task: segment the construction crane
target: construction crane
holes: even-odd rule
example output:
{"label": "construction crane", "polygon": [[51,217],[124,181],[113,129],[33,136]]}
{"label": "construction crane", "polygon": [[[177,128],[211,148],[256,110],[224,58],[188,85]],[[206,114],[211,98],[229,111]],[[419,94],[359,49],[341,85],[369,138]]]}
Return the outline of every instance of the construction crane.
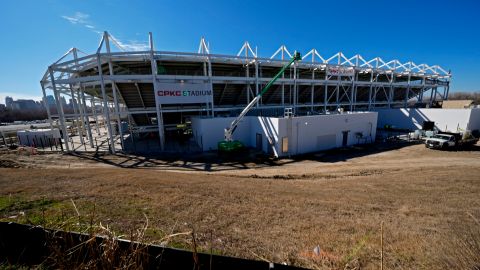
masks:
{"label": "construction crane", "polygon": [[278,79],[285,71],[288,68],[296,61],[301,61],[301,56],[299,52],[295,52],[293,56],[289,62],[285,65],[282,68],[267,84],[262,90],[261,92],[257,94],[253,100],[244,108],[237,118],[236,118],[231,122],[230,126],[224,129],[224,140],[218,143],[218,150],[224,152],[233,152],[241,149],[245,146],[241,142],[237,140],[233,140],[233,134],[238,126],[240,122],[244,117],[258,102],[264,93],[268,91],[269,89]]}

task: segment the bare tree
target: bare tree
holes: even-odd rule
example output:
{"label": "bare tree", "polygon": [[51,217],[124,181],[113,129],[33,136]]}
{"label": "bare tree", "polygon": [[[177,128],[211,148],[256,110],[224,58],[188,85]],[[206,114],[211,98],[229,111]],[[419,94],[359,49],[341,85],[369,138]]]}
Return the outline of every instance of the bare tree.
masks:
{"label": "bare tree", "polygon": [[480,103],[480,92],[465,92],[461,91],[463,92],[454,92],[449,94],[448,99],[453,100],[474,100],[477,104]]}

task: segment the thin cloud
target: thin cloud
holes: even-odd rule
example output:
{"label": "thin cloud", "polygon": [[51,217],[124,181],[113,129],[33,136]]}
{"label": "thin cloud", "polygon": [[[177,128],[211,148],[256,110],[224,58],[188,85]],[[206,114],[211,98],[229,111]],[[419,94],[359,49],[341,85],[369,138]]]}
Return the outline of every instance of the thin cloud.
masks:
{"label": "thin cloud", "polygon": [[[75,12],[75,14],[71,16],[63,15],[62,18],[66,20],[70,23],[75,25],[79,25],[83,26],[92,32],[97,33],[95,34],[103,35],[102,31],[98,30],[94,23],[90,19],[90,15],[80,12]],[[114,37],[110,34],[113,42],[121,49],[127,51],[145,51],[150,49],[148,43],[135,40],[130,40],[126,42]]]}
{"label": "thin cloud", "polygon": [[150,49],[150,47],[147,43],[138,41],[136,40],[131,40],[127,42],[123,42],[117,38],[110,34],[110,36],[113,42],[117,44],[116,45],[122,48],[126,51],[146,51]]}
{"label": "thin cloud", "polygon": [[63,15],[61,17],[71,23],[71,24],[84,26],[85,27],[93,32],[98,33],[96,34],[101,34],[101,32],[97,30],[95,26],[91,23],[89,19],[91,15],[80,12],[75,12],[75,14],[71,16]]}
{"label": "thin cloud", "polygon": [[81,12],[77,12],[72,16],[65,16],[67,15],[60,16],[63,18],[73,24],[79,24],[88,25],[88,20],[90,16]]}

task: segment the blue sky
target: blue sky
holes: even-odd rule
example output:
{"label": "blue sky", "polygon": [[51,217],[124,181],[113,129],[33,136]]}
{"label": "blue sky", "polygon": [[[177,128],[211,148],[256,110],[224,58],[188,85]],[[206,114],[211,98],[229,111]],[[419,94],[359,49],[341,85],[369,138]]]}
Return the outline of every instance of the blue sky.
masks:
{"label": "blue sky", "polygon": [[100,39],[99,32],[107,30],[125,45],[140,46],[148,41],[148,32],[153,31],[156,49],[193,52],[197,50],[200,37],[205,36],[210,45],[212,53],[236,54],[246,39],[253,46],[258,46],[259,56],[270,57],[282,43],[292,50],[298,50],[304,53],[315,47],[325,58],[341,51],[349,57],[359,53],[366,59],[378,56],[386,60],[398,59],[402,62],[413,61],[418,64],[438,65],[453,71],[452,91],[480,91],[480,1],[420,1],[416,0],[364,1],[343,0],[339,1],[274,1],[246,0],[238,1],[204,0],[200,1],[190,0],[129,1],[115,0],[100,1],[80,0],[74,1],[46,0],[34,0],[12,1],[4,0],[0,6],[0,103],[4,102],[4,95],[12,95],[16,98],[29,97],[38,98],[42,95],[39,82],[48,65],[54,62],[73,46],[89,53],[94,53]]}

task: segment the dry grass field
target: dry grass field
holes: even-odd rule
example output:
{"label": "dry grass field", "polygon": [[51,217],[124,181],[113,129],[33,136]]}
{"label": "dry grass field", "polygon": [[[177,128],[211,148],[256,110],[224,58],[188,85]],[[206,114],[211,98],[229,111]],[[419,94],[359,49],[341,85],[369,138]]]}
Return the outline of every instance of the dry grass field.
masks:
{"label": "dry grass field", "polygon": [[[77,218],[74,203],[80,215],[79,223],[91,219],[126,235],[148,222],[145,241],[189,248],[191,238],[179,235],[166,241],[163,236],[194,229],[201,250],[234,256],[272,261],[319,269],[380,269],[380,242],[382,221],[384,244],[383,251],[385,269],[436,269],[473,267],[476,252],[480,251],[480,146],[468,151],[438,151],[426,149],[421,145],[408,145],[391,151],[361,149],[328,153],[297,160],[286,160],[262,162],[209,162],[194,160],[159,160],[151,158],[121,156],[69,155],[54,154],[31,156],[19,156],[14,153],[3,153],[0,159],[0,170],[0,219],[5,220],[40,224],[50,227]],[[321,252],[314,254],[313,249],[318,246]]]}

